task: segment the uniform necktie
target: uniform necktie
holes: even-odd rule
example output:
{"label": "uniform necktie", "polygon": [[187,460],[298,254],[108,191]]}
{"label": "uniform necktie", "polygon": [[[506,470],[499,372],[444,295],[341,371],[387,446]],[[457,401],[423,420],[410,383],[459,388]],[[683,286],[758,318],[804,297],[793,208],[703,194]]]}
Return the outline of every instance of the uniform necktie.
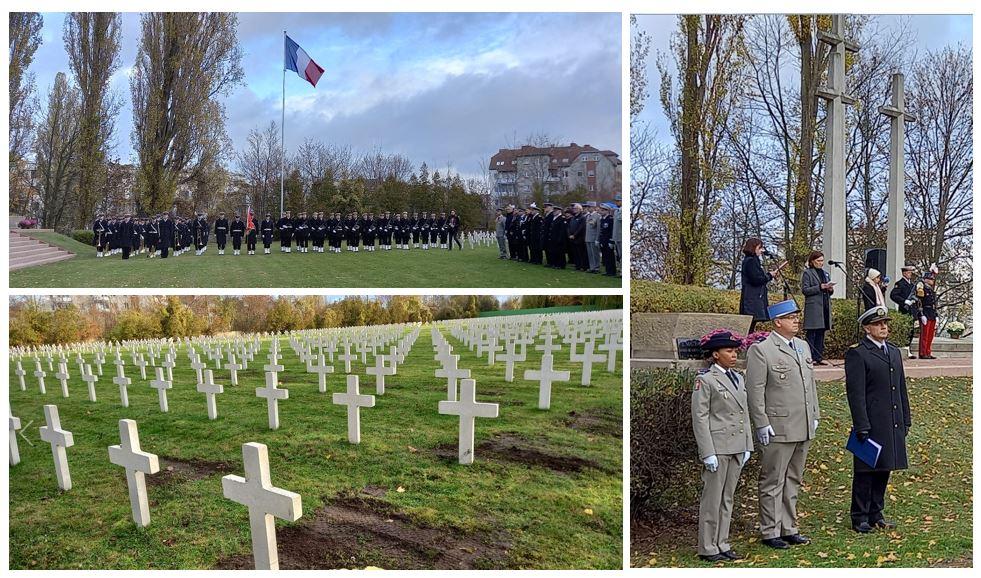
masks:
{"label": "uniform necktie", "polygon": [[738,390],[738,383],[735,375],[733,371],[731,370],[727,370],[726,373],[728,377],[732,383],[734,387],[734,388]]}
{"label": "uniform necktie", "polygon": [[881,347],[882,352],[888,357],[888,350],[886,345],[884,343]]}

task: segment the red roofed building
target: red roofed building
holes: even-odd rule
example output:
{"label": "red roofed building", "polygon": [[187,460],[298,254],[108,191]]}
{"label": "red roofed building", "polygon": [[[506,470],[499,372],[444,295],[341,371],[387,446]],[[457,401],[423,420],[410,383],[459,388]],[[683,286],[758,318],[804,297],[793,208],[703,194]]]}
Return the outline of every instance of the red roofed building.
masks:
{"label": "red roofed building", "polygon": [[588,145],[571,144],[567,146],[539,147],[527,145],[517,149],[500,149],[490,160],[489,167],[492,183],[492,190],[495,197],[514,197],[525,199],[531,196],[536,189],[540,189],[546,196],[577,190],[585,191],[586,197],[594,199],[605,199],[620,191],[622,163],[617,153],[609,150],[600,150]]}

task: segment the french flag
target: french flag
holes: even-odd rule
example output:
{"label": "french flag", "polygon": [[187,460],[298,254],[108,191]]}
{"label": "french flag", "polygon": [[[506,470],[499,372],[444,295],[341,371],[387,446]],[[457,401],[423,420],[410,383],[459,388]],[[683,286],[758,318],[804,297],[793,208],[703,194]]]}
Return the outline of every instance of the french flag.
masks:
{"label": "french flag", "polygon": [[318,81],[324,73],[324,69],[311,59],[305,51],[287,35],[284,34],[285,42],[285,69],[291,70],[297,73],[300,78],[305,80],[315,87]]}

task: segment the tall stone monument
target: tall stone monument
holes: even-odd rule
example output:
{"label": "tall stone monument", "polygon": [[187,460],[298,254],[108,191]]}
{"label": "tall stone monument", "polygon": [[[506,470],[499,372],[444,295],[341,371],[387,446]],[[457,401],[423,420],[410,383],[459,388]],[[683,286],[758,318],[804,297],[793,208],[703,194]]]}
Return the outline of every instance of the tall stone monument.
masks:
{"label": "tall stone monument", "polygon": [[[847,216],[845,197],[845,150],[846,146],[845,123],[845,105],[855,105],[857,100],[846,93],[845,70],[845,60],[848,52],[858,52],[858,45],[845,39],[844,15],[837,14],[832,16],[831,32],[818,30],[818,41],[830,46],[827,84],[817,88],[817,97],[827,100],[824,190],[824,202],[823,251],[827,261],[846,262],[846,238]],[[842,270],[835,267],[829,267],[831,281],[838,284],[838,289],[834,294],[834,298],[845,298],[846,276]]]}
{"label": "tall stone monument", "polygon": [[[904,157],[905,129],[905,122],[916,120],[914,116],[906,112],[904,86],[904,77],[902,73],[893,73],[891,81],[891,104],[879,108],[880,113],[890,117],[890,154],[888,193],[888,205],[886,269],[885,273],[895,280],[901,277],[901,269],[905,261],[905,161]],[[899,307],[894,302],[892,307]]]}

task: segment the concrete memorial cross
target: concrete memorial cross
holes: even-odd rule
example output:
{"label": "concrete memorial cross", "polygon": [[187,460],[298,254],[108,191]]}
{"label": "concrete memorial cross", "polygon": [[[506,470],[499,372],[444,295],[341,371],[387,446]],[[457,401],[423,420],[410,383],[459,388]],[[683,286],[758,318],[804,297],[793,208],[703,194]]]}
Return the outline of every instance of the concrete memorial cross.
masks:
{"label": "concrete memorial cross", "polygon": [[191,361],[190,366],[196,373],[196,383],[202,383],[202,370],[207,369],[207,364],[201,360],[199,356],[195,355]]}
{"label": "concrete memorial cross", "polygon": [[97,351],[94,356],[94,363],[96,366],[98,376],[103,376],[103,369],[102,367],[105,362],[104,351]]}
{"label": "concrete memorial cross", "polygon": [[478,403],[475,399],[475,379],[461,379],[460,384],[460,401],[438,401],[438,413],[446,415],[459,415],[458,458],[460,464],[472,464],[474,457],[474,426],[476,417],[498,418],[498,404],[488,403]]}
{"label": "concrete memorial cross", "polygon": [[57,406],[53,405],[44,405],[44,412],[46,425],[39,428],[41,440],[50,444],[54,461],[56,476],[59,488],[64,491],[70,490],[72,485],[67,458],[66,448],[74,446],[74,442],[72,433],[61,428],[60,419]]}
{"label": "concrete memorial cross", "polygon": [[337,344],[332,341],[327,343],[327,345],[323,349],[327,354],[329,363],[334,363],[334,355],[337,351]]}
{"label": "concrete memorial cross", "polygon": [[217,419],[217,412],[215,395],[223,393],[223,385],[213,383],[213,371],[207,368],[204,372],[202,381],[197,384],[197,391],[205,394],[209,420],[213,420]]}
{"label": "concrete memorial cross", "polygon": [[70,376],[67,369],[67,362],[63,360],[59,362],[59,371],[53,375],[58,379],[60,383],[63,397],[69,397],[69,392],[67,382]]}
{"label": "concrete memorial cross", "polygon": [[93,403],[97,401],[95,386],[95,382],[98,380],[98,376],[92,373],[91,365],[85,364],[83,366],[81,379],[87,384],[89,401]]}
{"label": "concrete memorial cross", "polygon": [[345,393],[333,393],[333,404],[347,406],[348,434],[349,443],[354,444],[360,444],[360,407],[375,407],[375,396],[359,393],[359,377],[356,375],[347,375],[347,389]]}
{"label": "concrete memorial cross", "polygon": [[9,447],[9,462],[11,466],[16,465],[20,463],[20,459],[18,443],[16,437],[17,431],[22,428],[20,419],[11,415],[8,419]]}
{"label": "concrete memorial cross", "polygon": [[505,361],[505,381],[509,383],[514,382],[514,366],[515,362],[523,362],[527,358],[525,353],[520,354],[516,352],[516,342],[512,341],[508,341],[506,348],[506,353],[498,355],[496,359]]}
{"label": "concrete memorial cross", "polygon": [[457,380],[463,378],[470,378],[470,370],[458,368],[458,363],[460,359],[460,355],[450,355],[444,364],[442,368],[435,371],[435,377],[447,378],[447,401],[457,401]]}
{"label": "concrete memorial cross", "polygon": [[165,360],[161,363],[161,367],[166,368],[167,374],[167,381],[173,382],[173,375],[172,371],[176,364],[171,353],[167,353],[165,356]]}
{"label": "concrete memorial cross", "polygon": [[158,399],[161,412],[168,413],[168,405],[167,390],[172,388],[172,382],[164,379],[163,371],[163,367],[156,367],[156,379],[150,381],[150,386],[158,391]]}
{"label": "concrete memorial cross", "polygon": [[351,353],[350,349],[350,343],[346,342],[344,344],[344,353],[338,356],[339,359],[344,362],[345,366],[345,374],[351,374],[351,362],[357,357]]}
{"label": "concrete memorial cross", "polygon": [[225,364],[224,368],[229,370],[231,376],[230,381],[231,385],[236,386],[238,385],[238,378],[237,374],[238,370],[243,369],[242,365],[236,362],[236,358],[234,354],[230,352],[228,358],[228,363]]}
{"label": "concrete memorial cross", "polygon": [[268,448],[263,444],[252,442],[243,445],[243,456],[245,476],[227,475],[222,478],[223,497],[248,507],[249,514],[255,570],[278,570],[279,566],[275,527],[275,517],[292,521],[298,520],[302,515],[301,495],[272,486],[269,467]]}
{"label": "concrete memorial cross", "polygon": [[140,354],[134,358],[133,364],[140,368],[141,380],[146,380],[146,368],[148,364],[143,355]]}
{"label": "concrete memorial cross", "polygon": [[288,399],[288,389],[277,389],[277,372],[266,372],[266,383],[265,387],[256,388],[256,396],[267,399],[267,408],[269,428],[276,431],[279,427],[278,401],[281,399]]}
{"label": "concrete memorial cross", "polygon": [[314,365],[308,364],[306,371],[316,373],[318,376],[318,390],[321,394],[326,392],[326,375],[334,372],[333,366],[326,364],[325,357],[322,351],[319,355],[318,364]]}
{"label": "concrete memorial cross", "polygon": [[573,347],[573,352],[570,360],[575,363],[581,363],[583,366],[581,380],[581,385],[586,386],[590,385],[591,381],[592,366],[594,362],[600,363],[606,360],[606,356],[602,354],[594,353],[595,342],[592,340],[587,340],[584,344],[582,354],[576,353]]}
{"label": "concrete memorial cross", "polygon": [[[375,365],[367,367],[364,371],[369,375],[374,375],[376,380],[376,395],[383,395],[385,392],[385,375],[395,375],[396,371],[394,357],[383,355],[377,355],[374,357]],[[386,363],[390,358],[392,361],[392,367],[387,366]]]}
{"label": "concrete memorial cross", "polygon": [[557,371],[553,370],[553,355],[549,353],[542,356],[540,369],[536,370],[526,370],[524,373],[524,380],[539,381],[539,399],[538,408],[546,410],[550,408],[551,388],[553,383],[559,381],[568,381],[570,378],[570,371]]}
{"label": "concrete memorial cross", "polygon": [[34,375],[38,380],[39,388],[41,394],[45,394],[46,390],[44,378],[46,377],[46,373],[43,371],[40,360],[36,360],[36,369]]}
{"label": "concrete memorial cross", "polygon": [[[890,141],[889,164],[886,270],[881,272],[895,279],[899,279],[901,275],[901,267],[905,265],[905,229],[906,225],[905,212],[905,122],[916,120],[915,116],[907,113],[905,103],[904,78],[903,73],[893,73],[891,80],[891,101],[890,105],[880,107],[878,112],[890,118]],[[893,308],[899,305],[892,303]]]}
{"label": "concrete memorial cross", "polygon": [[128,398],[128,392],[127,388],[131,382],[130,378],[127,378],[124,373],[124,366],[121,364],[117,364],[117,376],[112,381],[119,386],[121,403],[122,407],[129,407]]}
{"label": "concrete memorial cross", "polygon": [[607,355],[607,372],[612,373],[615,371],[618,354],[623,349],[623,345],[619,338],[619,334],[608,334],[603,343],[596,348],[601,351],[605,351]]}
{"label": "concrete memorial cross", "polygon": [[26,390],[25,378],[26,372],[23,368],[21,360],[17,360],[15,373],[18,377],[20,389],[22,391]]}
{"label": "concrete memorial cross", "polygon": [[108,446],[110,462],[125,469],[133,520],[138,527],[146,527],[150,521],[145,475],[159,472],[159,464],[158,457],[154,454],[142,451],[136,421],[128,419],[119,419],[120,445]]}

